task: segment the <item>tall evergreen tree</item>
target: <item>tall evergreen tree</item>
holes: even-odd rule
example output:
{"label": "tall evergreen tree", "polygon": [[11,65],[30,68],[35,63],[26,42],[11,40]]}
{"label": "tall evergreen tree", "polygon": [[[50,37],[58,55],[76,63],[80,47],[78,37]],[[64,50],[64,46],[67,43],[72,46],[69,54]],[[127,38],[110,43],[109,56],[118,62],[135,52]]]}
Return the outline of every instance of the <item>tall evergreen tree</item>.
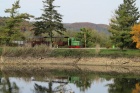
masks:
{"label": "tall evergreen tree", "polygon": [[43,10],[43,14],[40,16],[42,17],[36,18],[40,20],[38,22],[37,20],[34,24],[34,28],[33,31],[34,29],[34,34],[37,35],[41,35],[43,33],[47,33],[51,39],[50,46],[52,46],[53,31],[58,32],[56,33],[62,34],[62,31],[65,31],[65,27],[64,29],[62,22],[61,24],[62,20],[62,15],[55,10],[56,7],[60,7],[58,6],[54,6],[53,3],[55,0],[45,0],[43,1],[44,5],[44,9],[41,10]]}
{"label": "tall evergreen tree", "polygon": [[132,40],[131,37],[130,33],[131,29],[132,26],[136,23],[140,16],[138,9],[136,6],[136,0],[123,0],[123,4],[120,4],[117,10],[115,10],[115,14],[113,18],[111,19],[110,26],[109,30],[112,34],[111,38],[114,44],[122,49],[125,48],[133,48],[135,45]]}
{"label": "tall evergreen tree", "polygon": [[5,26],[4,24],[3,28],[0,32],[0,34],[3,36],[0,36],[1,40],[6,42],[4,43],[7,45],[8,45],[12,42],[10,41],[16,40],[23,39],[23,36],[20,32],[19,26],[21,22],[25,19],[29,19],[30,17],[34,17],[33,16],[26,13],[20,13],[22,14],[18,13],[17,9],[18,10],[20,7],[19,2],[21,1],[17,0],[13,5],[12,3],[12,8],[8,9],[5,10],[5,13],[9,13],[10,14],[10,18],[9,16],[6,20]]}

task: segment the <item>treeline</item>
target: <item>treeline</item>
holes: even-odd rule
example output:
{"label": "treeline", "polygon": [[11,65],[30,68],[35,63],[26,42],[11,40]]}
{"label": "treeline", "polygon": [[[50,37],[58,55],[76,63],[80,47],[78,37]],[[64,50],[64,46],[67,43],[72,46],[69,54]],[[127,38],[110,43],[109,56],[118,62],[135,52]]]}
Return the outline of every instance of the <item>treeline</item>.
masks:
{"label": "treeline", "polygon": [[[31,37],[36,36],[46,36],[51,38],[49,42],[53,42],[52,37],[57,36],[61,37],[62,36],[73,37],[80,41],[81,41],[81,45],[85,46],[84,47],[93,47],[97,44],[99,44],[102,46],[106,46],[106,42],[110,41],[109,40],[108,36],[103,33],[99,33],[93,29],[87,28],[83,28],[86,30],[84,31],[69,31],[64,28],[62,22],[62,15],[58,13],[55,9],[56,6],[53,6],[53,1],[55,0],[45,0],[47,1],[43,1],[44,7],[43,13],[40,18],[35,18],[37,20],[34,22],[30,22],[25,20],[27,19],[34,18],[32,15],[26,13],[22,13],[20,14],[16,11],[20,8],[19,3],[19,1],[16,1],[10,9],[6,9],[5,13],[9,13],[11,15],[8,17],[0,17],[0,35],[1,33],[0,40],[0,44],[2,45],[6,45],[10,46],[12,43],[12,41],[22,41],[26,40]],[[86,46],[85,45],[85,39],[86,41]],[[52,11],[54,12],[51,12]]]}
{"label": "treeline", "polygon": [[81,28],[79,32],[75,31],[67,31],[65,35],[68,36],[77,38],[75,39],[82,42],[81,43],[82,47],[88,47],[86,48],[93,47],[97,47],[95,46],[99,45],[99,47],[104,47],[108,48],[112,47],[111,41],[109,37],[109,34],[108,34],[101,32],[98,31],[90,28]]}
{"label": "treeline", "polygon": [[[53,5],[54,0],[44,0],[43,3],[43,12],[41,16],[37,18],[36,18],[32,15],[25,13],[20,13],[16,10],[20,9],[19,0],[18,0],[13,4],[12,8],[8,9],[5,10],[5,13],[9,13],[11,15],[8,17],[1,17],[0,20],[0,44],[3,45],[8,45],[8,46],[15,40],[27,40],[28,37],[33,36],[45,36],[50,37],[50,46],[52,46],[53,40],[52,38],[55,36],[63,36],[74,37],[81,42],[84,47],[94,47],[98,45],[98,46],[105,47],[110,47],[113,45],[120,48],[120,49],[129,48],[140,48],[140,27],[139,22],[140,14],[138,9],[136,6],[136,0],[124,0],[122,1],[124,2],[117,7],[119,8],[114,11],[114,16],[113,16],[110,21],[109,27],[108,31],[112,34],[108,35],[104,33],[100,33],[94,29],[83,27],[82,26],[79,32],[71,31],[67,31],[64,27],[62,21],[62,14],[58,13],[56,9],[55,8],[59,7]],[[32,23],[31,23],[25,20],[29,19],[33,17],[36,21]]]}

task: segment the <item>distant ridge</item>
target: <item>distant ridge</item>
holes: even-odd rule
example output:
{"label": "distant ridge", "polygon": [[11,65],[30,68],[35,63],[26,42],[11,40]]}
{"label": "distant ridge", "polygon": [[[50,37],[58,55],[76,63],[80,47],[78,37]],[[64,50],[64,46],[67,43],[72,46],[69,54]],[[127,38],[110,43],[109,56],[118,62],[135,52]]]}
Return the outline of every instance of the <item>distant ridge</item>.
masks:
{"label": "distant ridge", "polygon": [[98,24],[87,22],[77,22],[73,23],[63,23],[65,28],[68,30],[73,31],[80,31],[80,28],[91,28],[96,30],[100,32],[105,32],[103,33],[109,34],[108,28],[109,26],[105,24]]}

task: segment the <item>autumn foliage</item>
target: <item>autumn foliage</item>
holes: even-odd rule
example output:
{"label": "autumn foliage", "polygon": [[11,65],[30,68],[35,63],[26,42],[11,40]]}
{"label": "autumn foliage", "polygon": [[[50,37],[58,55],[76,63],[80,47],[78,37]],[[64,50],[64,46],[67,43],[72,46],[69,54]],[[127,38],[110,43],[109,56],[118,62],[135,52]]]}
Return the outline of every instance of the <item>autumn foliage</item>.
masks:
{"label": "autumn foliage", "polygon": [[136,83],[135,87],[136,88],[132,90],[132,93],[140,93],[140,83]]}
{"label": "autumn foliage", "polygon": [[140,24],[137,24],[133,26],[132,29],[131,33],[133,36],[132,35],[133,42],[136,42],[136,48],[140,48]]}

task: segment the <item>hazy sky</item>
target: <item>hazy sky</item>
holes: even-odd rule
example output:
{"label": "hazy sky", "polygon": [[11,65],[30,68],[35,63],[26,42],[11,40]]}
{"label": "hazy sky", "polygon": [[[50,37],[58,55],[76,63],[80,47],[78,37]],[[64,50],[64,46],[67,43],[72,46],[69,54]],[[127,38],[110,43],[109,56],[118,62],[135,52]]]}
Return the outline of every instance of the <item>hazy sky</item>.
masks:
{"label": "hazy sky", "polygon": [[[58,12],[63,15],[63,21],[64,23],[81,22],[90,22],[98,24],[109,24],[109,20],[112,16],[115,9],[117,9],[119,5],[124,1],[122,0],[55,0],[54,5],[59,6],[61,7],[56,9],[58,10]],[[42,13],[41,9],[43,9],[43,5],[42,0],[20,0],[20,4],[21,8],[20,7],[19,12],[24,13],[26,12],[35,16],[35,17],[39,17]],[[0,16],[8,16],[4,11],[5,9],[10,8],[11,8],[12,4],[17,0],[0,0]],[[137,0],[136,2],[136,6],[139,7],[139,12],[140,10],[140,0]]]}

